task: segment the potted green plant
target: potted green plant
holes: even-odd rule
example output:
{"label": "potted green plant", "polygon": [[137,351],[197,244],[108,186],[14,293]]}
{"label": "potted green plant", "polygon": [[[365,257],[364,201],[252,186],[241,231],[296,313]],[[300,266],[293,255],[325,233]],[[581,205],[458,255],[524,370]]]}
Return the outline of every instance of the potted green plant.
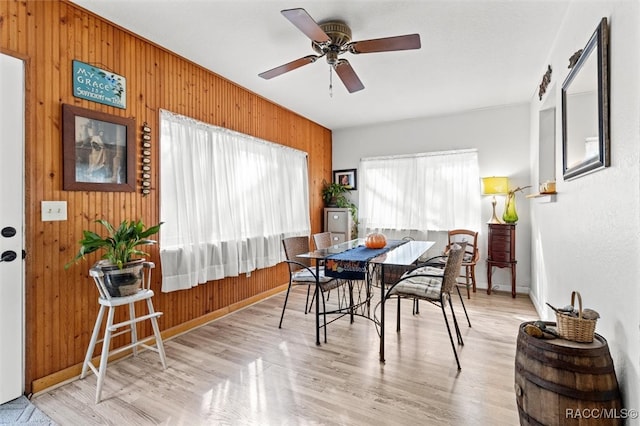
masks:
{"label": "potted green plant", "polygon": [[329,184],[326,180],[323,180],[322,196],[323,200],[328,207],[332,207],[336,206],[340,207],[339,204],[340,203],[344,204],[347,200],[345,194],[348,190],[348,187],[339,183],[334,182]]}
{"label": "potted green plant", "polygon": [[111,296],[117,297],[135,293],[141,282],[143,258],[134,259],[133,256],[143,256],[148,254],[137,248],[138,246],[156,244],[155,240],[148,239],[148,237],[158,232],[162,223],[146,228],[142,220],[134,221],[123,221],[117,228],[105,220],[95,220],[107,229],[107,235],[100,235],[92,231],[84,230],[83,237],[79,242],[80,248],[75,257],[65,265],[65,270],[81,259],[85,259],[85,255],[100,250],[104,250],[103,259],[93,266],[101,269],[104,274],[104,282]]}

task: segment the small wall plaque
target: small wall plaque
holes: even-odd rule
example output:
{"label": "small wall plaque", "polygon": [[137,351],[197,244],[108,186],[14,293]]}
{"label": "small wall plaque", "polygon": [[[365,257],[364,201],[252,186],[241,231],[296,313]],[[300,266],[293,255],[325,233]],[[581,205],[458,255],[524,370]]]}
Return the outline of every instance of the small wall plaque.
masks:
{"label": "small wall plaque", "polygon": [[95,66],[75,60],[73,60],[73,95],[76,97],[111,106],[126,109],[126,78],[107,70],[104,70]]}

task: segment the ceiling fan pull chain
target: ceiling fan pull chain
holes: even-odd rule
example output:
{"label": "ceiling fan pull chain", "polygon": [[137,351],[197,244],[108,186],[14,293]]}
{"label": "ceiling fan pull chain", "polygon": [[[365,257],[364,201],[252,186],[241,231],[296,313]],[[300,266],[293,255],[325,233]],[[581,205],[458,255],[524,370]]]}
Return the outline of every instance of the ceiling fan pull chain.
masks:
{"label": "ceiling fan pull chain", "polygon": [[330,80],[329,89],[329,94],[331,98],[333,96],[332,89],[332,72],[333,66],[329,66],[330,73],[330,77],[329,82]]}

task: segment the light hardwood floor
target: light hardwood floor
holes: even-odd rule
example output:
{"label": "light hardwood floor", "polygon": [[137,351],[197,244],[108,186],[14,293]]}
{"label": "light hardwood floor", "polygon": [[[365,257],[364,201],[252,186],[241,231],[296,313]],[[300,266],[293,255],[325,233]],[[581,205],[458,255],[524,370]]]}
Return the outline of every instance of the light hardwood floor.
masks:
{"label": "light hardwood floor", "polygon": [[378,336],[373,323],[357,316],[354,325],[345,317],[328,326],[328,343],[316,347],[313,315],[303,314],[305,289],[292,290],[282,329],[277,327],[285,293],[280,294],[165,342],[168,369],[162,370],[156,354],[150,351],[109,364],[100,404],[94,405],[96,377],[92,375],[34,396],[32,402],[60,425],[154,425],[448,425],[518,425],[518,416],[514,390],[514,362],[518,327],[521,322],[537,319],[537,315],[528,297],[494,292],[490,297],[480,289],[470,300],[465,299],[473,327],[467,327],[457,294],[454,300],[465,343],[459,350],[462,370],[458,373],[440,309],[422,302],[419,315],[412,316],[410,301],[403,302],[402,330],[398,335],[395,330],[395,300],[389,308],[385,365],[378,362]]}

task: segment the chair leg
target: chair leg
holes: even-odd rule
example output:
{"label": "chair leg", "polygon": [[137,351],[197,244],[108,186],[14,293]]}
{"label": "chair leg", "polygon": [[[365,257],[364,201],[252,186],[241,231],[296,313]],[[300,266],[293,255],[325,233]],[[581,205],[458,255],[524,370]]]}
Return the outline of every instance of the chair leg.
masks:
{"label": "chair leg", "polygon": [[111,336],[112,332],[110,328],[113,324],[114,313],[115,309],[113,307],[109,307],[109,311],[107,317],[107,322],[106,324],[102,350],[98,372],[97,385],[95,403],[98,404],[101,399],[101,393],[107,368],[110,345]]}
{"label": "chair leg", "polygon": [[451,333],[451,329],[448,321],[444,304],[442,298],[441,301],[440,305],[443,315],[446,326],[449,336],[452,349],[453,350],[458,369],[459,370],[461,370],[461,368],[457,352],[456,350],[454,341]]}
{"label": "chair leg", "polygon": [[[318,292],[322,298],[323,312],[323,321],[324,327],[323,325],[324,331],[324,342],[327,343],[327,331],[326,312],[326,305],[323,291],[321,289],[317,289],[319,290]],[[315,302],[318,303],[320,302]]]}
{"label": "chair leg", "polygon": [[469,266],[465,266],[465,278],[467,294],[467,298],[470,299],[470,286],[471,288],[470,275]]}
{"label": "chair leg", "polygon": [[80,378],[84,379],[86,376],[93,354],[98,338],[100,329],[104,315],[106,307],[101,304],[99,310],[96,320],[90,341],[85,358]]}
{"label": "chair leg", "polygon": [[400,331],[400,327],[401,309],[400,307],[401,299],[399,296],[397,299],[397,324],[396,331],[398,332]]}
{"label": "chair leg", "polygon": [[[278,329],[279,328],[281,328],[284,315],[288,299],[289,293],[291,289],[291,282],[290,282],[288,287],[287,290],[284,303],[283,306],[280,320]],[[306,313],[306,309],[305,310],[305,315]],[[310,285],[308,288],[310,289]],[[307,293],[307,297],[308,299],[308,295]],[[305,307],[306,308],[306,304]]]}
{"label": "chair leg", "polygon": [[450,294],[446,297],[448,297],[449,304],[454,324],[454,327],[456,332],[457,340],[460,345],[464,345],[464,344],[462,336],[456,316],[454,310]]}
{"label": "chair leg", "polygon": [[[151,322],[155,337],[156,345],[163,369],[166,369],[166,360],[164,347],[157,320],[157,317],[151,317]],[[147,299],[148,314],[154,314],[155,312],[151,299]]]}
{"label": "chair leg", "polygon": [[134,321],[136,317],[134,303],[129,303],[129,315],[131,322],[130,326],[131,334],[131,342],[133,345],[132,349],[133,351],[133,355],[136,356],[138,355],[138,349],[137,344],[138,340],[137,335],[137,325]]}
{"label": "chair leg", "polygon": [[[305,306],[305,314],[310,313],[312,309],[315,298],[315,296],[313,296],[312,295],[310,305],[309,302],[309,298],[310,290],[311,286],[308,287],[307,296],[307,304],[309,305],[308,308]],[[331,290],[327,291],[327,296],[326,300],[328,301]]]}
{"label": "chair leg", "polygon": [[[309,302],[310,293],[311,285],[308,285],[307,288],[307,295],[305,305],[305,314],[310,313],[313,305],[314,297],[311,298],[311,302]],[[291,288],[291,284],[290,282],[290,286]]]}
{"label": "chair leg", "polygon": [[[166,358],[164,354],[164,344],[162,341],[162,336],[160,333],[160,327],[158,327],[158,317],[151,317],[151,326],[153,329],[153,333],[156,338],[156,347],[158,350],[158,354],[160,357],[160,361],[162,364],[162,368],[166,370],[167,368],[167,362]],[[153,304],[150,299],[147,299],[147,309],[149,309],[149,314],[153,314],[156,312],[153,308]]]}
{"label": "chair leg", "polygon": [[470,319],[469,318],[464,301],[458,286],[456,286],[456,289],[459,295],[460,300],[463,307],[464,312],[468,323],[468,326],[471,327]]}
{"label": "chair leg", "polygon": [[413,300],[413,315],[419,314],[419,299],[415,298]]}
{"label": "chair leg", "polygon": [[475,269],[475,265],[472,265],[468,268],[470,268],[470,272],[472,284],[473,291],[475,294],[476,290],[476,284]]}

